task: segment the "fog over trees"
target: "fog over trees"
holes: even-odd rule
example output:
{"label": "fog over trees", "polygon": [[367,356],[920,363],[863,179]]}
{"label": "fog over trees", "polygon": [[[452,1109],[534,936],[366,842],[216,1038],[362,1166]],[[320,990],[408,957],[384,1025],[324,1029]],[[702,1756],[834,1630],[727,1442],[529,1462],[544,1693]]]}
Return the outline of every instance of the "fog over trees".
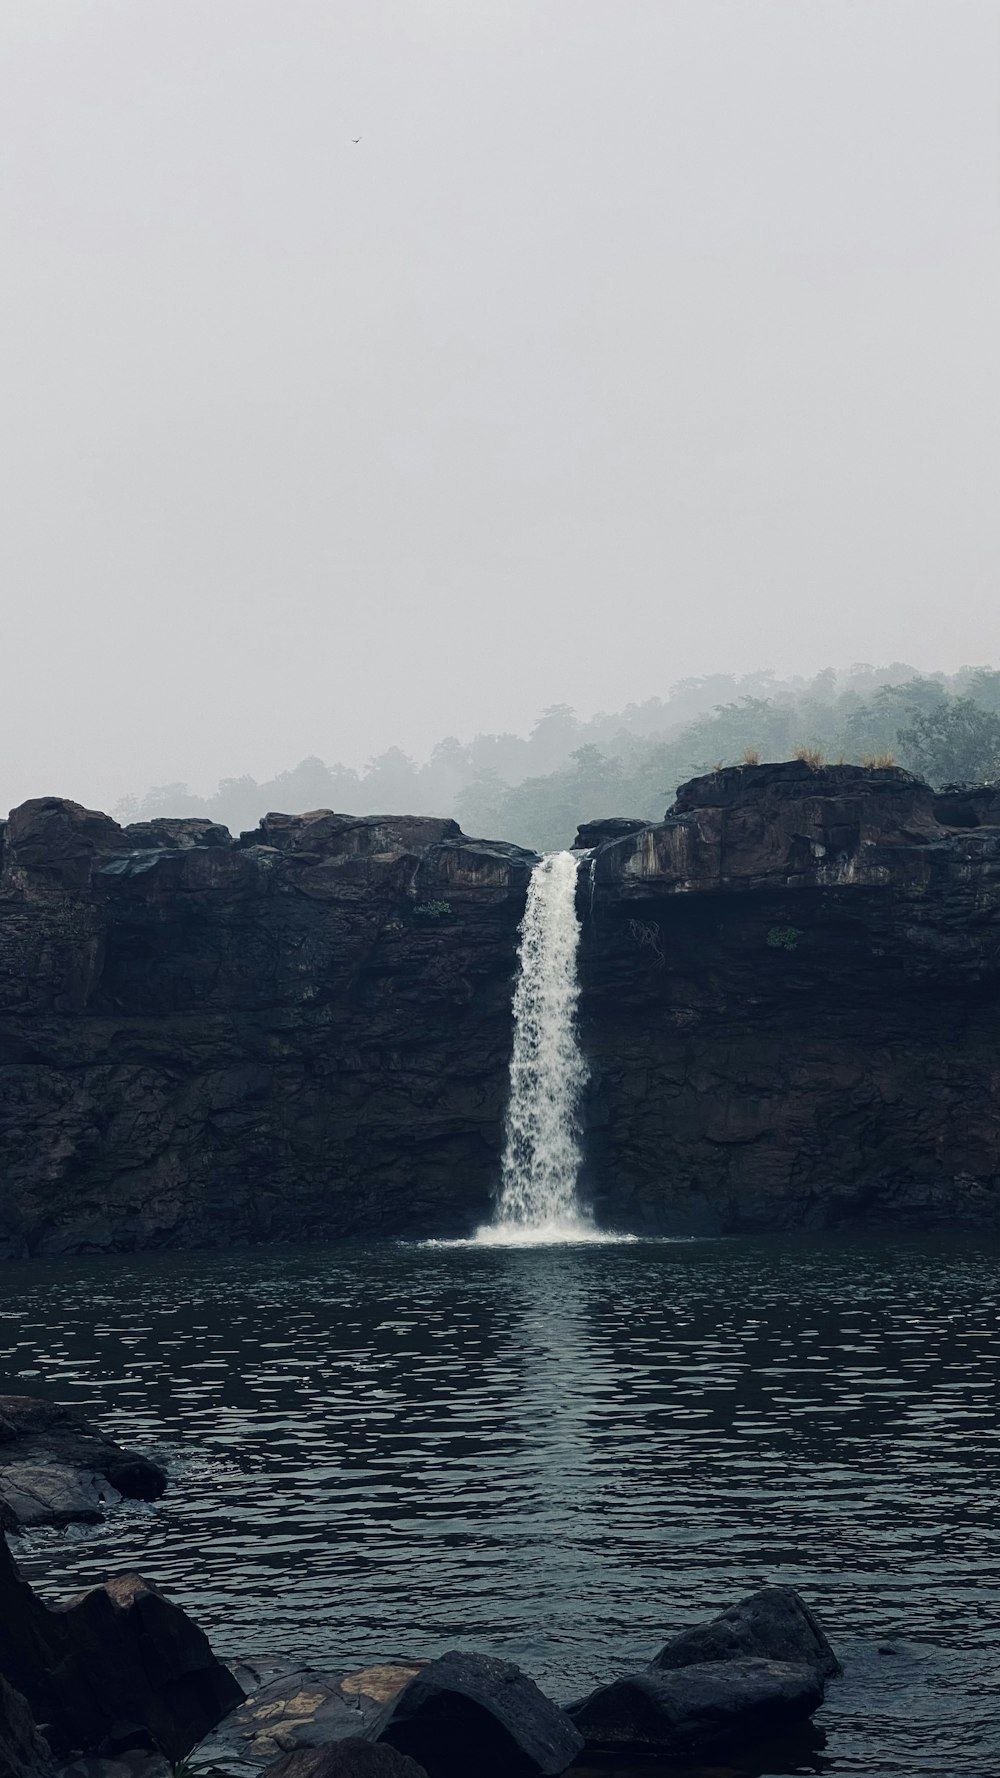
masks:
{"label": "fog over trees", "polygon": [[393,746],[359,770],[310,757],[262,784],[247,776],[224,779],[210,795],[196,794],[184,783],[169,783],[123,799],[113,811],[122,822],[166,815],[205,815],[237,832],[254,827],[269,809],[293,813],[321,807],[351,813],[404,813],[454,815],[471,835],[504,838],[544,852],[571,844],[579,821],[615,813],[660,819],[682,781],[722,764],[783,759],[802,751],[856,763],[893,761],[934,783],[989,780],[1000,775],[1000,670],[966,667],[954,675],[924,674],[896,661],[886,667],[827,668],[811,679],[779,679],[769,672],[683,680],[659,697],[583,720],[565,703],[545,709],[526,738],[510,733],[476,735],[469,743],[446,736],[420,764]]}

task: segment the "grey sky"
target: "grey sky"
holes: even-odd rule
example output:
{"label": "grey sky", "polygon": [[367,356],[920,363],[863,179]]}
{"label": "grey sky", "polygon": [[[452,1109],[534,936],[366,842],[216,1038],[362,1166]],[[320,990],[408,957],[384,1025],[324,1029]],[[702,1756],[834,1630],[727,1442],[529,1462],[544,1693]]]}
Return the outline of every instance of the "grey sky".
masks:
{"label": "grey sky", "polygon": [[420,754],[443,734],[528,725],[544,704],[566,700],[586,714],[660,692],[683,674],[773,666],[783,672],[902,657],[929,668],[1000,659],[997,492],[1000,421],[1000,9],[994,0],[137,0],[1,0],[4,627],[2,797],[58,792],[107,806],[124,790],[182,777],[205,789],[222,773],[269,774],[312,752],[354,763],[394,742]]}

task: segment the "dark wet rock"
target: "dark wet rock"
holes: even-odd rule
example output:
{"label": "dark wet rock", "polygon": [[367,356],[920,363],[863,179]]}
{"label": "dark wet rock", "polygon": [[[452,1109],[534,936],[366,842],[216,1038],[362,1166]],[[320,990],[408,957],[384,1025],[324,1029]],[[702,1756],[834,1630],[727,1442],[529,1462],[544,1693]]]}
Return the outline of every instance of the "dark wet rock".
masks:
{"label": "dark wet rock", "polygon": [[0,1522],[7,1529],[99,1521],[106,1506],[124,1498],[155,1501],[164,1493],[167,1479],[164,1471],[151,1459],[124,1449],[90,1425],[77,1410],[28,1396],[0,1396]]}
{"label": "dark wet rock", "polygon": [[793,1587],[766,1587],[733,1606],[707,1624],[696,1626],[680,1634],[665,1646],[650,1665],[655,1670],[679,1670],[698,1663],[717,1662],[754,1657],[785,1663],[800,1663],[812,1667],[822,1679],[841,1673],[840,1663],[814,1614]]}
{"label": "dark wet rock", "polygon": [[423,1767],[388,1744],[377,1744],[354,1737],[314,1749],[297,1751],[284,1756],[267,1770],[267,1778],[429,1778]]}
{"label": "dark wet rock", "polygon": [[445,895],[456,897],[459,902],[490,902],[501,905],[513,894],[520,900],[526,894],[528,882],[537,859],[535,854],[507,842],[452,837],[443,840],[433,853],[421,859],[413,879],[413,891],[419,908],[421,898]]}
{"label": "dark wet rock", "polygon": [[430,1778],[521,1778],[562,1773],[582,1748],[582,1738],[564,1711],[547,1699],[537,1686],[512,1663],[472,1653],[451,1652],[428,1664],[395,1699],[369,1731],[373,1740],[389,1743],[424,1766]]}
{"label": "dark wet rock", "polygon": [[377,867],[419,861],[431,847],[464,837],[458,823],[450,818],[398,816],[357,816],[340,814],[329,810],[319,810],[300,815],[271,812],[263,817],[257,829],[243,832],[237,844],[243,849],[267,848],[285,854],[308,858],[347,861],[369,860]]}
{"label": "dark wet rock", "polygon": [[[928,785],[899,768],[869,769],[849,765],[815,768],[800,760],[780,764],[726,768],[683,784],[663,823],[646,826],[602,845],[597,856],[596,882],[636,893],[653,882],[676,889],[758,889],[774,882],[797,887],[863,880],[886,881],[885,871],[904,881],[914,870],[919,877],[928,860],[919,854],[942,840]],[[896,854],[887,865],[881,854],[889,848]]]}
{"label": "dark wet rock", "polygon": [[232,836],[225,826],[200,817],[156,818],[145,822],[128,824],[122,831],[129,848],[137,850],[185,850],[195,847],[229,847],[232,843]]}
{"label": "dark wet rock", "polygon": [[136,1574],[120,1575],[54,1609],[45,1605],[20,1576],[4,1539],[0,1536],[0,1671],[24,1696],[55,1754],[64,1757],[93,1753],[111,1754],[145,1746],[157,1747],[173,1761],[183,1757],[243,1696],[232,1674],[214,1656],[204,1635],[183,1611]]}
{"label": "dark wet rock", "polygon": [[959,829],[1000,826],[1000,784],[994,783],[986,785],[948,784],[932,795],[932,807],[935,818],[943,827]]}
{"label": "dark wet rock", "polygon": [[800,1664],[750,1659],[698,1664],[672,1672],[650,1671],[624,1676],[570,1708],[569,1715],[584,1736],[587,1747],[676,1760],[738,1746],[740,1750],[807,1720],[823,1702],[823,1682],[813,1668]]}
{"label": "dark wet rock", "polygon": [[576,850],[591,850],[600,845],[625,838],[642,831],[653,824],[641,818],[620,817],[616,816],[584,823],[579,826],[574,844]]}
{"label": "dark wet rock", "polygon": [[105,1506],[117,1504],[121,1497],[101,1476],[78,1471],[57,1463],[18,1463],[0,1464],[0,1521],[8,1531],[44,1526],[60,1527],[73,1523],[98,1523],[103,1516]]}
{"label": "dark wet rock", "polygon": [[119,824],[102,812],[90,810],[70,800],[56,797],[43,797],[30,800],[11,811],[4,835],[3,865],[5,873],[36,888],[75,891],[86,889],[95,859],[127,849],[127,841]]}
{"label": "dark wet rock", "polygon": [[25,1698],[0,1674],[0,1778],[52,1778],[53,1769],[48,1744],[40,1733]]}

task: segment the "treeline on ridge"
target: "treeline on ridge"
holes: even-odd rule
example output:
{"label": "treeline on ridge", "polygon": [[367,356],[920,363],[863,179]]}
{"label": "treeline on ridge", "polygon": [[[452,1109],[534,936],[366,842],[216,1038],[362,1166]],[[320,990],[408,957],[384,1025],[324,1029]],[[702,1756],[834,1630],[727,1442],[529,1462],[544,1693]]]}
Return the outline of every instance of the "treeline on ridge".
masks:
{"label": "treeline on ridge", "polygon": [[826,669],[810,680],[778,680],[770,673],[682,681],[664,698],[649,699],[617,713],[581,720],[569,706],[555,705],[542,714],[529,736],[482,734],[467,744],[448,736],[421,765],[395,747],[370,761],[362,771],[312,758],[262,784],[249,777],[225,779],[211,795],[201,797],[179,782],[123,799],[114,812],[121,821],[146,820],[161,815],[205,815],[237,832],[254,827],[269,809],[293,813],[326,806],[343,812],[453,815],[470,834],[510,840],[543,852],[571,845],[579,822],[616,813],[660,820],[679,783],[719,765],[785,759],[799,753],[830,761],[897,763],[933,783],[984,782],[1000,776],[1000,672],[986,667],[961,669],[956,675],[922,675],[899,662],[885,668]]}

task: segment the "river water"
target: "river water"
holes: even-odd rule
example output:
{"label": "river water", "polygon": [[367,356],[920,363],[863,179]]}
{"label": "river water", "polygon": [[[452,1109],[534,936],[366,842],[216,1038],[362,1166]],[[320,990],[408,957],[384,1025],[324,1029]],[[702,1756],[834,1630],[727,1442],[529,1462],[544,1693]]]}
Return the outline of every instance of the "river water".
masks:
{"label": "river water", "polygon": [[0,1267],[0,1386],[80,1404],[118,1437],[164,1457],[174,1480],[162,1503],[117,1508],[100,1527],[13,1540],[25,1571],[51,1594],[64,1594],[125,1566],[140,1568],[193,1613],[227,1657],[280,1652],[340,1668],[397,1653],[431,1654],[459,1644],[509,1656],[563,1701],[654,1653],[667,1636],[769,1581],[796,1584],[818,1611],[848,1669],[819,1717],[828,1740],[812,1762],[763,1769],[931,1778],[1000,1774],[1000,1531],[997,1514],[998,1257],[983,1244],[730,1241],[533,1248],[362,1246],[217,1255],[96,1258]]}

